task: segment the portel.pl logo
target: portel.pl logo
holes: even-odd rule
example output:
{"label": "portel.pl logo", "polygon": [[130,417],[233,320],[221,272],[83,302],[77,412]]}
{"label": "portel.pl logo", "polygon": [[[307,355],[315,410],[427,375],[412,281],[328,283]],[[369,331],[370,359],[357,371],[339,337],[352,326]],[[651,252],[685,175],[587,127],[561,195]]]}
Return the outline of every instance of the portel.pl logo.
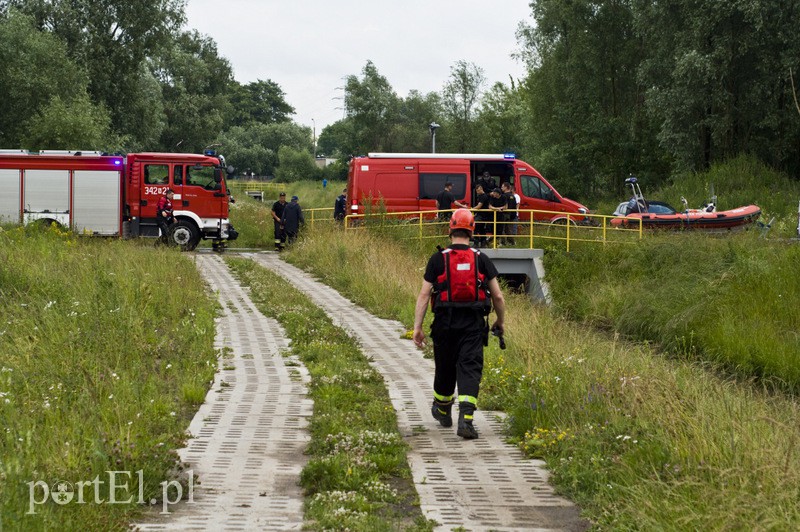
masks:
{"label": "portel.pl logo", "polygon": [[[58,480],[50,484],[41,480],[27,482],[29,489],[29,508],[27,514],[32,515],[36,513],[36,507],[44,504],[51,500],[58,505],[77,504],[130,504],[135,503],[156,505],[158,499],[144,500],[145,487],[143,470],[134,472],[138,477],[138,493],[134,494],[129,487],[129,483],[134,475],[129,471],[105,471],[108,476],[107,482],[98,475],[92,480],[72,483],[64,480]],[[161,514],[169,514],[169,507],[183,500],[184,494],[183,484],[176,480],[160,482],[162,507]],[[186,503],[194,503],[193,497],[194,479],[192,470],[187,470],[188,485]],[[108,496],[103,498],[101,490]]]}

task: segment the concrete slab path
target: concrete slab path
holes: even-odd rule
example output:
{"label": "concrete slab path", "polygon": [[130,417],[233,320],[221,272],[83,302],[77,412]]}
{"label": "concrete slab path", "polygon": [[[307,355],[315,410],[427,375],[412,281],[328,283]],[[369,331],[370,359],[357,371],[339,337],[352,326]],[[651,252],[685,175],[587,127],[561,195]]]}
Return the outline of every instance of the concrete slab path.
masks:
{"label": "concrete slab path", "polygon": [[220,362],[221,366],[211,390],[190,424],[189,431],[193,437],[179,454],[201,483],[194,486],[193,503],[183,503],[172,508],[172,514],[153,516],[153,520],[133,526],[141,530],[301,530],[303,522],[303,494],[299,484],[299,475],[307,460],[304,451],[309,440],[306,418],[312,414],[313,404],[306,396],[309,376],[298,359],[281,354],[289,347],[285,333],[279,323],[262,315],[219,256],[197,254],[196,259],[198,268],[218,297],[223,308],[222,315],[217,321],[216,347],[227,351]]}
{"label": "concrete slab path", "polygon": [[555,496],[542,461],[525,459],[518,449],[504,442],[501,423],[496,420],[496,413],[478,410],[474,421],[480,433],[480,439],[466,442],[455,434],[455,428],[445,429],[432,419],[430,412],[432,398],[433,360],[425,359],[412,342],[401,338],[405,330],[400,323],[375,317],[346,299],[333,289],[317,281],[309,274],[283,261],[274,253],[244,254],[284,277],[326,311],[333,321],[359,341],[365,354],[373,360],[373,366],[383,375],[388,387],[392,403],[398,414],[400,432],[410,446],[408,457],[424,515],[440,523],[439,531],[460,527],[472,531],[583,530],[589,525],[579,517],[579,510],[568,500]]}

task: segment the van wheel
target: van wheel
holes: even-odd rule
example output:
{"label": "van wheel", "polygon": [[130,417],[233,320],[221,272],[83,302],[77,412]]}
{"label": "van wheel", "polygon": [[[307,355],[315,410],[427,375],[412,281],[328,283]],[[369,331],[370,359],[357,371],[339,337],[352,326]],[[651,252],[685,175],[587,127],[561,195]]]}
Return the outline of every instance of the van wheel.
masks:
{"label": "van wheel", "polygon": [[188,221],[182,220],[174,224],[170,232],[170,243],[179,246],[182,251],[191,251],[196,248],[200,240],[200,234],[199,230],[195,224]]}
{"label": "van wheel", "polygon": [[[552,225],[561,226],[566,226],[567,224],[567,219],[565,218],[561,218],[552,222]],[[570,220],[569,222],[571,226],[575,227],[578,225],[577,224],[574,220]]]}

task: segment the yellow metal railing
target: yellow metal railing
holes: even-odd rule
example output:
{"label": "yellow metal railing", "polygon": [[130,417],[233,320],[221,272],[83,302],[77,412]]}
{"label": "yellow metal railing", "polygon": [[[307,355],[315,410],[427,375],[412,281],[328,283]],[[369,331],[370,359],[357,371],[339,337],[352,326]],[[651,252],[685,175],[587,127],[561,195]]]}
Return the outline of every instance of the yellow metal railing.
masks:
{"label": "yellow metal railing", "polygon": [[279,191],[284,190],[288,187],[288,183],[280,183],[260,181],[245,181],[231,180],[226,183],[230,189],[239,192],[275,191]]}
{"label": "yellow metal railing", "polygon": [[308,222],[312,228],[316,222],[334,222],[333,214],[334,208],[318,208],[302,209],[307,223]]}
{"label": "yellow metal railing", "polygon": [[[491,218],[487,220],[476,220],[475,238],[486,238],[487,247],[495,248],[503,244],[499,241],[504,238],[509,246],[534,248],[536,240],[551,240],[564,241],[568,252],[572,243],[580,242],[599,243],[630,243],[633,235],[637,241],[644,236],[641,218],[637,228],[613,227],[610,222],[615,216],[591,214],[573,214],[551,211],[518,209],[517,213],[528,220],[499,220],[497,210],[474,210],[473,213],[488,214]],[[352,214],[345,217],[344,226],[346,230],[362,230],[373,226],[403,228],[415,227],[416,239],[441,239],[447,232],[449,221],[440,215],[455,212],[451,210],[427,210],[423,211],[387,212],[363,214]],[[538,220],[535,217],[552,219],[556,216],[562,217],[555,223]],[[506,234],[506,229],[516,226],[517,231],[513,234]],[[528,246],[519,245],[524,241]],[[589,219],[590,225],[583,221]],[[576,219],[582,220],[579,224]]]}

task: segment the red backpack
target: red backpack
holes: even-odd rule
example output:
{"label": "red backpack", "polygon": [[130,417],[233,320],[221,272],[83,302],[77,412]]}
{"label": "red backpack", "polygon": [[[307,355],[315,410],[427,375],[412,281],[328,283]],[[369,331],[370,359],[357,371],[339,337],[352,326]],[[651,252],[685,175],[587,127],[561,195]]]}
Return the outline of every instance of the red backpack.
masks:
{"label": "red backpack", "polygon": [[448,248],[441,251],[444,261],[444,271],[437,279],[432,300],[433,309],[444,308],[470,308],[481,310],[487,314],[491,309],[491,302],[488,292],[488,287],[483,273],[479,272],[478,263],[479,251],[473,248],[465,249],[456,249]]}

